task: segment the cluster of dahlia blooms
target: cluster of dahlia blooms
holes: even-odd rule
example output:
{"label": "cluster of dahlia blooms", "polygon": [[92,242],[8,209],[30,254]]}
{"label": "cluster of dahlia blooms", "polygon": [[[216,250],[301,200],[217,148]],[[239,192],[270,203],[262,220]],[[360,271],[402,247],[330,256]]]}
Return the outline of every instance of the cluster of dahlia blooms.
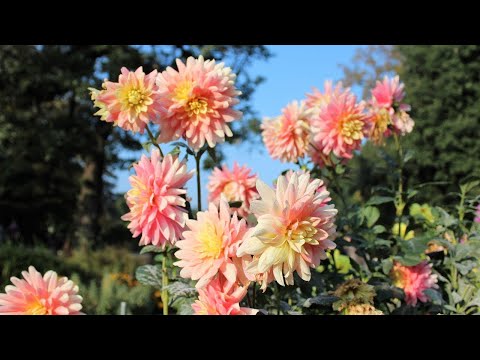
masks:
{"label": "cluster of dahlia blooms", "polygon": [[263,140],[271,157],[286,162],[296,162],[307,156],[311,157],[312,162],[322,167],[332,165],[330,154],[345,161],[352,158],[355,151],[360,149],[362,142],[366,139],[370,139],[377,144],[383,144],[385,138],[394,133],[404,135],[412,131],[414,123],[408,114],[410,106],[401,102],[405,96],[404,84],[399,82],[399,77],[395,76],[392,80],[387,77],[381,82],[377,82],[376,86],[371,92],[373,97],[369,102],[362,101],[358,102],[356,97],[349,88],[344,88],[342,82],[337,83],[334,87],[331,81],[326,81],[322,92],[313,87],[313,93],[307,95],[306,100],[299,103],[293,102],[284,108],[281,115],[275,118],[265,118],[261,126]]}
{"label": "cluster of dahlia blooms", "polygon": [[105,80],[101,90],[90,88],[91,96],[95,106],[100,109],[94,115],[99,115],[101,120],[107,121],[128,131],[143,133],[149,122],[160,126],[160,134],[157,141],[163,143],[183,138],[193,150],[197,151],[206,143],[211,147],[225,140],[225,136],[232,137],[232,132],[228,124],[240,118],[242,113],[232,108],[239,102],[238,97],[241,93],[234,86],[236,75],[222,63],[217,64],[214,60],[206,60],[201,56],[197,59],[190,56],[184,64],[180,59],[176,60],[177,70],[169,67],[159,74],[156,69],[146,75],[141,67],[134,71],[122,68],[117,82]]}

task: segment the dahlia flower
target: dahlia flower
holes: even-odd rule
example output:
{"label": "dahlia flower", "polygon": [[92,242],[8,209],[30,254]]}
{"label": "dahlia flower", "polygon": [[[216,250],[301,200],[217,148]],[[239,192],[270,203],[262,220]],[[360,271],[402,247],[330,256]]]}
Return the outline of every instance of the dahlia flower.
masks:
{"label": "dahlia flower", "polygon": [[293,284],[293,274],[295,270],[303,280],[309,281],[311,276],[310,267],[314,268],[319,265],[321,259],[326,259],[325,249],[334,249],[335,226],[333,221],[337,212],[334,206],[325,204],[325,200],[329,195],[328,190],[316,191],[323,182],[317,179],[311,180],[309,174],[298,174],[294,173],[288,181],[284,175],[278,178],[275,191],[258,179],[257,186],[261,199],[252,202],[251,211],[257,218],[258,222],[250,236],[246,237],[237,252],[237,256],[254,255],[246,270],[255,275],[261,275],[266,283],[272,270],[274,279],[282,286]]}
{"label": "dahlia flower", "polygon": [[230,287],[228,291],[225,291],[225,287],[222,283],[222,278],[218,277],[209,283],[204,289],[199,289],[199,299],[195,301],[192,307],[196,315],[254,315],[259,311],[255,309],[240,307],[239,303],[245,296],[248,290],[248,286],[238,286]]}
{"label": "dahlia flower", "polygon": [[29,266],[28,271],[22,271],[23,280],[16,277],[11,277],[11,281],[14,285],[7,285],[5,289],[6,293],[0,293],[0,315],[80,315],[82,307],[81,303],[83,299],[78,293],[79,287],[66,277],[59,278],[56,272],[49,270],[42,276],[33,266]]}
{"label": "dahlia flower", "polygon": [[232,109],[239,101],[237,97],[242,94],[234,86],[236,76],[229,67],[225,67],[223,63],[216,64],[214,60],[206,60],[201,56],[197,59],[189,56],[185,65],[180,59],[176,60],[178,72],[170,67],[158,75],[156,82],[162,98],[162,103],[167,112],[162,115],[160,123],[161,131],[158,142],[167,142],[184,137],[191,148],[197,151],[207,142],[210,147],[214,147],[216,143],[223,142],[226,136],[231,137],[232,133],[228,123],[241,118],[242,112]]}
{"label": "dahlia flower", "polygon": [[239,220],[235,212],[231,218],[229,205],[226,199],[222,196],[218,207],[210,202],[208,211],[197,212],[197,220],[187,220],[186,224],[189,230],[183,232],[183,240],[176,242],[179,249],[174,255],[180,260],[173,264],[182,268],[180,276],[197,280],[196,288],[204,288],[217,274],[221,274],[226,278],[228,286],[232,286],[237,280],[237,268],[232,259],[236,256],[237,250],[248,230],[245,219]]}
{"label": "dahlia flower", "polygon": [[296,162],[300,158],[305,156],[309,146],[309,140],[311,135],[309,121],[310,111],[306,109],[305,104],[294,101],[286,106],[282,111],[282,115],[271,119],[266,117],[261,126],[263,140],[269,153],[273,159],[278,159],[283,162]]}
{"label": "dahlia flower", "polygon": [[350,88],[344,89],[341,81],[337,83],[334,88],[331,80],[327,80],[324,84],[324,93],[320,92],[317,88],[314,87],[312,88],[313,92],[312,94],[306,94],[307,99],[305,103],[307,108],[319,109],[325,106],[330,102],[332,98],[340,95],[345,92],[349,92]]}
{"label": "dahlia flower", "polygon": [[332,97],[330,102],[319,111],[318,115],[312,117],[313,146],[311,152],[321,152],[328,157],[332,151],[339,158],[349,159],[353,157],[353,151],[360,148],[362,139],[369,133],[369,127],[368,118],[364,113],[364,102],[356,104],[356,96],[348,91],[338,96]]}
{"label": "dahlia flower", "polygon": [[223,194],[228,202],[242,201],[240,208],[230,208],[231,212],[237,211],[240,216],[244,217],[248,216],[251,201],[258,198],[258,193],[255,186],[257,178],[256,174],[251,175],[251,169],[245,165],[241,167],[235,161],[231,171],[225,164],[221,168],[215,168],[209,178],[209,183],[206,185],[209,192],[209,201],[218,204],[221,196]]}
{"label": "dahlia flower", "polygon": [[341,311],[355,305],[369,304],[373,304],[373,300],[376,295],[376,293],[373,286],[365,283],[358,279],[349,279],[337,287],[337,288],[333,294],[340,299],[333,304],[334,310]]}
{"label": "dahlia flower", "polygon": [[437,281],[437,275],[432,274],[431,268],[432,266],[425,261],[415,266],[404,266],[397,262],[395,262],[391,273],[393,280],[393,284],[398,287],[404,289],[406,304],[415,306],[418,300],[422,302],[428,302],[428,297],[424,294],[424,290],[432,288],[438,288]]}
{"label": "dahlia flower", "polygon": [[186,194],[184,187],[187,182],[193,175],[194,171],[188,172],[186,163],[169,154],[161,159],[158,149],[153,149],[150,158],[143,155],[138,163],[134,164],[135,174],[128,178],[132,187],[125,195],[130,212],[122,216],[122,220],[130,221],[128,227],[135,238],[141,234],[139,245],[146,245],[150,244],[165,247],[167,243],[174,244],[180,237],[188,217],[185,207],[186,202],[182,195]]}
{"label": "dahlia flower", "polygon": [[157,122],[160,114],[163,111],[159,101],[159,96],[155,82],[158,71],[154,70],[147,75],[143,72],[143,68],[139,67],[134,73],[123,67],[122,67],[118,82],[105,81],[102,86],[103,90],[99,91],[93,91],[96,89],[91,89],[92,99],[96,102],[93,104],[101,109],[94,115],[100,115],[102,120],[113,123],[128,131],[139,132],[143,134],[145,128],[150,121]]}

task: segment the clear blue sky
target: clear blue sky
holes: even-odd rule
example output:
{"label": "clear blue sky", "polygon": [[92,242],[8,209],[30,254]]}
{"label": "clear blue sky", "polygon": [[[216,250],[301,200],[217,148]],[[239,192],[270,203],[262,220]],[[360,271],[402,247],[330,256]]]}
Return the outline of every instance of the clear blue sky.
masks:
{"label": "clear blue sky", "polygon": [[[293,100],[301,100],[305,97],[305,93],[310,92],[313,85],[323,90],[323,82],[329,79],[335,81],[341,79],[343,74],[338,65],[347,63],[351,60],[358,45],[353,46],[339,45],[278,45],[269,47],[274,56],[267,62],[256,62],[250,70],[252,75],[263,75],[267,80],[257,88],[253,95],[253,106],[262,118],[275,116],[280,114],[283,107]],[[241,165],[246,164],[264,181],[269,184],[284,170],[292,168],[292,164],[283,164],[279,161],[270,158],[264,146],[253,149],[247,144],[233,146],[223,145],[226,157],[226,163],[230,168],[235,160]],[[115,191],[123,193],[129,189],[128,177],[133,171],[117,171],[118,178]],[[206,185],[208,181],[209,172],[202,172],[202,206],[204,210],[207,196]],[[195,177],[187,185],[189,194],[193,199],[192,204],[195,208],[197,195]],[[189,169],[195,169],[194,159],[189,159]],[[162,147],[169,151],[171,147],[163,145]],[[140,153],[134,157],[140,158]]]}

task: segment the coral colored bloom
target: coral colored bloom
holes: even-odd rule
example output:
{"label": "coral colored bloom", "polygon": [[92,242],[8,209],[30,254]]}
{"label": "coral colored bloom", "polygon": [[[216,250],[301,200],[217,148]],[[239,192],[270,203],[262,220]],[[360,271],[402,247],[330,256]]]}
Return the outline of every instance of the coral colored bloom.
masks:
{"label": "coral colored bloom", "polygon": [[159,96],[155,82],[157,75],[156,69],[147,75],[143,72],[143,68],[139,67],[134,73],[123,67],[118,82],[105,81],[102,87],[105,89],[95,93],[91,88],[93,104],[101,109],[94,115],[100,115],[102,120],[113,123],[126,130],[143,133],[146,126],[150,121],[157,122],[162,109],[159,100]]}
{"label": "coral colored bloom", "polygon": [[241,118],[242,112],[232,109],[239,101],[237,97],[242,94],[234,86],[236,76],[229,67],[225,67],[223,63],[216,64],[214,60],[206,60],[201,56],[197,59],[189,56],[185,65],[180,59],[176,60],[178,72],[170,67],[157,76],[157,84],[162,97],[162,102],[167,111],[161,118],[161,133],[158,139],[159,142],[168,142],[183,137],[196,152],[207,142],[210,147],[225,140],[225,136],[231,137],[232,133],[228,123]]}
{"label": "coral colored bloom", "polygon": [[264,281],[268,281],[272,270],[274,279],[282,286],[293,284],[293,274],[295,270],[303,280],[309,281],[311,276],[310,267],[317,267],[322,259],[326,258],[325,250],[335,248],[333,241],[336,230],[334,220],[337,211],[334,206],[325,204],[325,200],[329,197],[328,191],[316,191],[322,183],[320,179],[311,180],[309,174],[300,174],[294,173],[288,181],[284,175],[278,178],[275,191],[258,179],[257,186],[261,199],[252,202],[251,211],[257,218],[258,222],[250,236],[246,237],[237,252],[237,256],[253,255],[252,261],[246,270],[255,275],[261,274]]}
{"label": "coral colored bloom", "polygon": [[229,205],[226,199],[222,196],[220,200],[219,208],[214,204],[210,202],[208,211],[200,212],[197,213],[197,220],[187,220],[186,226],[191,230],[182,232],[184,240],[178,241],[177,245],[180,249],[174,254],[180,260],[173,264],[182,268],[180,275],[184,278],[190,278],[197,281],[196,288],[204,288],[210,280],[218,274],[222,274],[227,280],[228,285],[231,286],[237,281],[237,268],[234,263],[232,258],[236,257],[237,250],[248,230],[245,219],[239,220],[235,212],[231,218]]}
{"label": "coral colored bloom", "polygon": [[414,266],[404,266],[395,261],[392,271],[393,284],[398,287],[403,289],[405,293],[405,300],[407,304],[415,306],[418,300],[422,302],[428,302],[428,297],[424,294],[424,290],[432,288],[438,288],[437,281],[437,275],[431,273],[431,265],[426,261]]}
{"label": "coral colored bloom", "polygon": [[104,82],[102,85],[103,90],[99,90],[94,88],[87,88],[90,92],[91,96],[91,100],[94,101],[94,107],[100,108],[99,109],[94,115],[100,116],[100,120],[105,121],[107,121],[107,118],[109,114],[106,104],[102,102],[98,99],[99,94],[104,94],[106,90],[106,87]]}
{"label": "coral colored bloom", "polygon": [[364,113],[364,102],[356,104],[356,96],[348,91],[339,96],[333,97],[327,106],[321,108],[318,116],[312,117],[313,145],[314,151],[320,151],[328,157],[332,151],[338,157],[348,159],[353,158],[353,151],[360,148],[362,139],[370,132],[368,118]]}
{"label": "coral colored bloom", "polygon": [[186,202],[183,196],[187,193],[184,187],[187,182],[193,175],[194,171],[188,172],[186,162],[180,162],[178,158],[168,154],[162,161],[158,149],[153,149],[150,158],[143,155],[138,163],[134,165],[136,175],[130,176],[129,180],[132,187],[125,195],[130,212],[122,216],[122,220],[130,221],[128,227],[135,237],[142,235],[138,245],[146,245],[151,244],[164,247],[167,243],[174,244],[180,237],[188,217],[185,207]]}
{"label": "coral colored bloom", "polygon": [[318,109],[328,105],[332,98],[340,96],[342,93],[351,91],[349,88],[344,89],[341,81],[337,83],[334,88],[331,80],[327,80],[324,84],[324,93],[320,92],[317,88],[314,87],[312,88],[313,92],[312,94],[306,94],[307,99],[306,100],[306,104],[307,108],[316,108]]}
{"label": "coral colored bloom", "polygon": [[19,279],[15,277],[11,277],[11,281],[14,285],[7,285],[5,289],[6,293],[0,293],[0,315],[80,315],[82,307],[81,303],[83,299],[78,293],[78,286],[66,277],[59,278],[56,272],[49,270],[42,276],[33,266],[29,266],[28,271],[21,272],[24,279]]}
{"label": "coral colored bloom", "polygon": [[404,135],[411,132],[414,126],[414,122],[409,115],[410,106],[401,102],[405,96],[404,88],[404,84],[400,82],[399,77],[395,76],[392,80],[385,76],[383,82],[377,81],[375,88],[371,91],[372,97],[370,103],[371,107],[369,117],[371,124],[371,132],[370,136],[375,144],[384,144],[384,139],[392,135],[391,129],[395,130],[395,132]]}
{"label": "coral colored bloom", "polygon": [[352,305],[348,306],[345,310],[345,314],[348,315],[384,315],[382,311],[375,308],[373,305],[369,304],[359,304],[357,305]]}
{"label": "coral colored bloom", "polygon": [[258,198],[259,196],[255,186],[257,178],[257,174],[251,175],[251,169],[245,165],[241,167],[234,161],[233,170],[231,170],[224,164],[221,169],[216,167],[209,178],[209,183],[206,185],[209,192],[209,201],[218,204],[222,193],[228,201],[231,202],[242,201],[240,208],[230,208],[231,212],[237,211],[240,216],[244,217],[248,216],[251,201]]}
{"label": "coral colored bloom", "polygon": [[261,125],[263,140],[269,153],[273,159],[278,159],[283,162],[296,162],[300,158],[305,156],[309,146],[309,140],[311,135],[309,121],[310,111],[307,110],[303,102],[299,103],[295,101],[285,107],[282,111],[282,115],[273,119],[266,118]]}
{"label": "coral colored bloom", "polygon": [[222,279],[219,277],[209,282],[205,289],[199,289],[199,299],[195,301],[192,307],[196,315],[254,315],[259,311],[255,309],[240,307],[239,303],[245,296],[248,290],[248,286],[238,286],[230,287],[228,291],[225,291],[225,287],[222,283]]}
{"label": "coral colored bloom", "polygon": [[473,220],[477,223],[480,223],[480,204],[479,204],[476,209],[475,215],[475,219]]}

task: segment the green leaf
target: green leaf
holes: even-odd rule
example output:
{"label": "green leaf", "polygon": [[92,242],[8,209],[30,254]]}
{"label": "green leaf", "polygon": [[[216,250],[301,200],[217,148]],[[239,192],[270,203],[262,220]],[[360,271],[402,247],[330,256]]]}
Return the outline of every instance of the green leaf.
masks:
{"label": "green leaf", "polygon": [[211,148],[209,147],[208,146],[207,151],[209,155],[215,164],[216,162],[217,164],[217,158],[215,148]]}
{"label": "green leaf", "polygon": [[403,265],[406,266],[413,266],[417,265],[424,260],[423,259],[423,258],[418,255],[410,254],[409,254],[402,256],[397,256],[393,258],[398,261]]}
{"label": "green leaf", "polygon": [[409,149],[405,152],[403,162],[406,163],[413,158],[413,157],[415,153],[414,151]]}
{"label": "green leaf", "polygon": [[350,271],[352,267],[350,262],[350,258],[346,255],[342,255],[338,249],[335,249],[333,253],[333,257],[335,262],[335,266],[336,268],[338,273],[342,274],[346,274]]}
{"label": "green leaf", "polygon": [[147,142],[141,144],[143,148],[146,152],[150,152],[150,149],[152,145],[151,141],[147,141]]}
{"label": "green leaf", "polygon": [[378,208],[372,206],[368,206],[363,209],[363,213],[367,221],[367,225],[369,228],[373,226],[379,218],[380,217],[380,213],[378,209]]}
{"label": "green leaf", "polygon": [[445,302],[444,301],[440,292],[436,290],[432,289],[428,289],[424,290],[424,292],[427,296],[434,304],[440,305]]}
{"label": "green leaf", "polygon": [[135,275],[136,278],[141,284],[153,286],[160,288],[162,287],[162,268],[158,265],[144,265],[137,268]]}
{"label": "green leaf", "polygon": [[382,225],[375,225],[372,230],[376,234],[380,234],[386,232],[386,228]]}
{"label": "green leaf", "polygon": [[152,245],[148,245],[141,248],[140,254],[142,254],[150,252],[154,252],[159,253],[165,251],[160,247],[159,247]]}
{"label": "green leaf", "polygon": [[166,288],[168,292],[172,297],[172,301],[175,301],[177,298],[182,297],[192,298],[197,296],[197,289],[188,284],[184,282],[180,281],[176,281],[166,286]]}
{"label": "green leaf", "polygon": [[180,147],[176,146],[168,153],[172,155],[172,156],[176,156],[180,154],[181,152]]}
{"label": "green leaf", "polygon": [[315,297],[307,299],[302,306],[308,308],[313,305],[324,306],[331,306],[335,301],[339,300],[339,298],[335,296],[329,295],[320,295]]}
{"label": "green leaf", "polygon": [[385,275],[389,275],[390,272],[393,266],[393,262],[392,259],[387,258],[389,259],[384,259],[382,262],[382,270]]}
{"label": "green leaf", "polygon": [[453,297],[454,304],[460,303],[462,301],[462,297],[456,292],[454,292],[456,291],[452,292],[452,299]]}
{"label": "green leaf", "polygon": [[336,166],[335,169],[336,174],[340,175],[345,173],[345,166],[344,166],[340,164]]}
{"label": "green leaf", "polygon": [[374,195],[376,196],[371,197],[366,203],[367,206],[372,205],[377,205],[394,201],[394,197],[386,196],[380,196]]}

